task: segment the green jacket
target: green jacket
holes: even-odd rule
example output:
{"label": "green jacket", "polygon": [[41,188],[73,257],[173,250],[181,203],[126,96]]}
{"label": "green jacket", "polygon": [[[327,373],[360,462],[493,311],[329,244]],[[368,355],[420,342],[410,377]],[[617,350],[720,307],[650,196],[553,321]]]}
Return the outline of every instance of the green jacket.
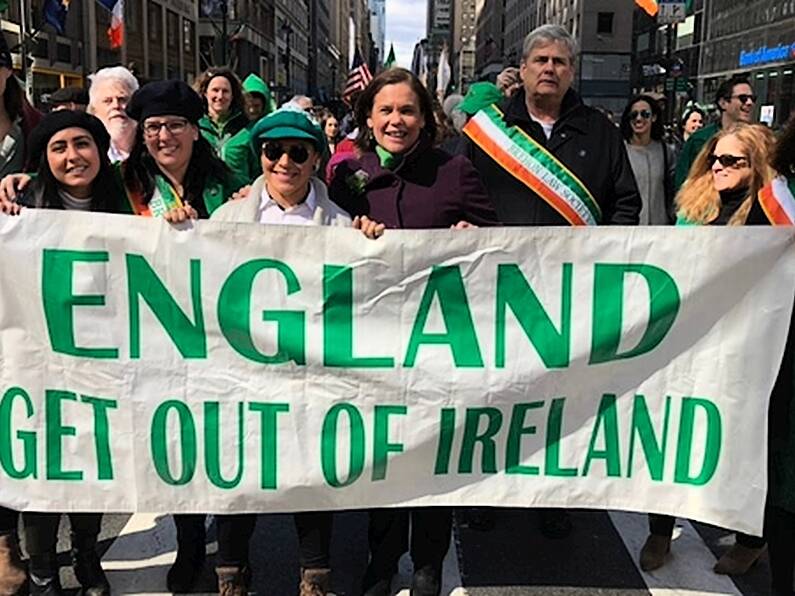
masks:
{"label": "green jacket", "polygon": [[[202,195],[203,205],[192,205],[198,212],[200,218],[208,217],[225,202],[231,198],[232,194],[241,188],[234,176],[229,175],[226,180],[210,180],[205,186]],[[116,180],[119,192],[118,199],[120,203],[117,212],[121,213],[132,214],[136,213],[131,195],[124,182],[124,163],[120,162],[113,165]]]}
{"label": "green jacket", "polygon": [[239,188],[249,184],[261,174],[261,165],[250,145],[250,132],[247,127],[248,121],[243,113],[237,113],[222,123],[216,124],[206,115],[198,122],[202,135],[213,147],[218,155],[230,169],[237,182]]}
{"label": "green jacket", "polygon": [[697,131],[690,136],[683,146],[678,158],[675,175],[675,190],[678,191],[684,183],[688,176],[691,167],[696,158],[706,143],[721,130],[719,123],[713,123]]}

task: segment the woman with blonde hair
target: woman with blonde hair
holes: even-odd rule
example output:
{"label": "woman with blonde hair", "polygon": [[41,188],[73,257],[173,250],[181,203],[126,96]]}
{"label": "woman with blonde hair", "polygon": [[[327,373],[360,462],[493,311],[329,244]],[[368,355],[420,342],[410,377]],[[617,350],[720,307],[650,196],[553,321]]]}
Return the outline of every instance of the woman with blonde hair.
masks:
{"label": "woman with blonde hair", "polygon": [[[764,125],[738,124],[717,134],[704,147],[696,159],[685,182],[676,198],[678,225],[737,225],[770,224],[765,218],[758,216],[758,193],[774,176],[768,162],[776,138]],[[670,550],[675,518],[667,515],[649,514],[650,533],[640,553],[640,566],[646,572],[663,566]],[[730,575],[742,575],[750,569],[764,552],[766,543],[765,538],[737,533],[736,542],[713,566],[716,573]]]}
{"label": "woman with blonde hair", "polygon": [[760,125],[738,124],[719,133],[708,142],[697,157],[688,177],[676,198],[678,224],[713,225],[744,225],[758,193],[773,178],[773,172],[768,164],[770,151],[775,144],[775,138],[768,128]]}

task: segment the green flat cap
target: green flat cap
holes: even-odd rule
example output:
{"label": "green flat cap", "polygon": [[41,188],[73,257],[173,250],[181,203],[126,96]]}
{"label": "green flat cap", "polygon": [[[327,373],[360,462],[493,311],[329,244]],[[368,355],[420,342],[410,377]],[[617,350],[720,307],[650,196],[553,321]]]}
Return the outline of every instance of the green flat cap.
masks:
{"label": "green flat cap", "polygon": [[304,139],[312,142],[318,152],[323,153],[328,149],[325,137],[319,125],[314,122],[305,111],[296,109],[282,108],[260,119],[251,130],[251,143],[255,153],[259,154],[263,142],[267,140],[286,139]]}

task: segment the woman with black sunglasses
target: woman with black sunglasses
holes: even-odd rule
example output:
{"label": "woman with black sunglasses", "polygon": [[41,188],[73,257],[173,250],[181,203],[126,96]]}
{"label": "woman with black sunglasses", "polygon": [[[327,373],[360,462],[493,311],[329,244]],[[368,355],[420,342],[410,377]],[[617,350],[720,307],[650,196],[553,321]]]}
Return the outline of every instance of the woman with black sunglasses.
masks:
{"label": "woman with black sunglasses", "polygon": [[[251,130],[252,148],[261,158],[263,174],[255,180],[245,197],[225,204],[215,212],[212,219],[222,221],[307,226],[328,226],[357,227],[370,237],[377,237],[385,227],[362,217],[352,221],[349,215],[329,199],[325,184],[314,175],[328,149],[324,132],[304,111],[284,108],[261,119]],[[298,537],[300,572],[299,596],[324,596],[331,589],[330,546],[333,514],[329,511],[313,511],[293,514]],[[220,595],[241,596],[246,595],[251,572],[249,566],[249,542],[255,526],[256,516],[252,514],[231,514],[217,517],[219,547],[217,572]]]}
{"label": "woman with black sunglasses", "polygon": [[625,141],[628,157],[640,192],[642,203],[640,218],[640,225],[667,225],[674,223],[673,208],[673,179],[675,168],[675,156],[663,140],[664,133],[662,112],[657,101],[646,95],[639,95],[632,98],[626,107],[621,117],[620,128]]}
{"label": "woman with black sunglasses", "polygon": [[[745,225],[770,223],[756,215],[759,191],[772,179],[772,170],[768,164],[769,152],[774,145],[774,137],[767,127],[757,125],[738,124],[719,133],[709,140],[696,159],[684,184],[676,198],[678,225]],[[650,571],[663,566],[670,550],[675,520],[672,516],[649,514],[650,533],[640,553],[640,565],[643,570]],[[737,532],[736,543],[715,563],[714,572],[728,575],[743,575],[753,566],[765,550],[766,539]]]}

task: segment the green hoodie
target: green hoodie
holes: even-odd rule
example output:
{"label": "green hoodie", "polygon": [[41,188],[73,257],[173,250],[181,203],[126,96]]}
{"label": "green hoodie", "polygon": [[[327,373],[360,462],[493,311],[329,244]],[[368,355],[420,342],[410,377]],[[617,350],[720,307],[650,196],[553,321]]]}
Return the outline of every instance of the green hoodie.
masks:
{"label": "green hoodie", "polygon": [[251,72],[242,83],[243,89],[246,93],[256,93],[262,95],[265,101],[265,111],[262,116],[264,116],[277,109],[276,103],[272,96],[268,85],[262,78]]}
{"label": "green hoodie", "polygon": [[199,122],[199,127],[202,135],[212,146],[218,155],[226,164],[241,187],[249,184],[261,174],[261,164],[251,148],[250,143],[250,133],[247,127],[248,121],[242,113],[237,113],[221,123],[215,123],[206,114]]}

